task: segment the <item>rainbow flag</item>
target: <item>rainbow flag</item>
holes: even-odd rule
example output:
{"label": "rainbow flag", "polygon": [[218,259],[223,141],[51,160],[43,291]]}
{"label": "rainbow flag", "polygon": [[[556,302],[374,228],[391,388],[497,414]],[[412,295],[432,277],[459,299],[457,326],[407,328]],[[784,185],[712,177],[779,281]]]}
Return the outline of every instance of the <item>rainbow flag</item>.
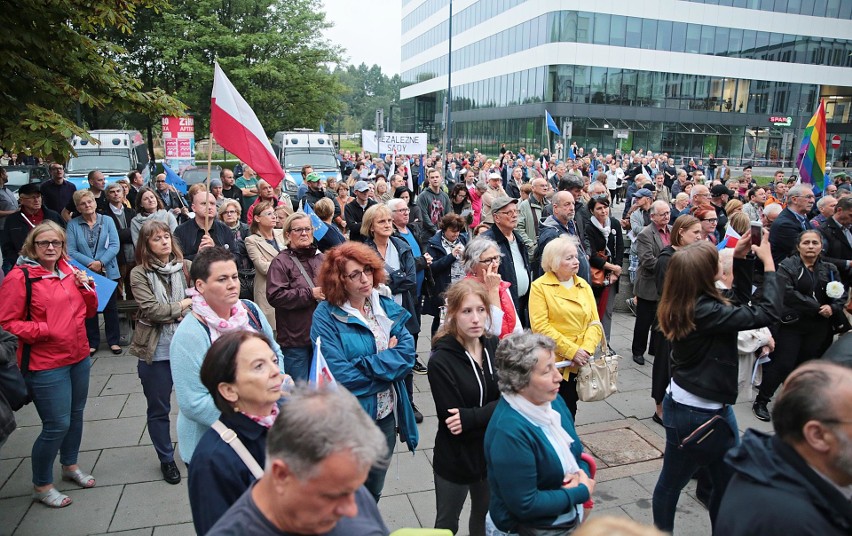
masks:
{"label": "rainbow flag", "polygon": [[825,169],[827,140],[826,131],[826,120],[824,100],[821,99],[818,109],[805,128],[802,142],[797,157],[797,164],[800,174],[801,182],[813,185],[816,194],[820,194],[825,188]]}

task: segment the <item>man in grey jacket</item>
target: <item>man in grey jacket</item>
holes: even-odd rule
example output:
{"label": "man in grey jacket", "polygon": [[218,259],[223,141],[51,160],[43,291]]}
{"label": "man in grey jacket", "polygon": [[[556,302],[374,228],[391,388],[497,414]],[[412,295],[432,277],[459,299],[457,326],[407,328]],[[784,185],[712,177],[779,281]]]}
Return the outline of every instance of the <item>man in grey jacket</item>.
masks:
{"label": "man in grey jacket", "polygon": [[451,211],[451,205],[449,197],[441,188],[442,184],[441,172],[437,169],[430,169],[427,174],[428,188],[420,192],[417,198],[417,203],[423,218],[423,224],[424,236],[431,238],[438,231],[438,225],[443,217]]}

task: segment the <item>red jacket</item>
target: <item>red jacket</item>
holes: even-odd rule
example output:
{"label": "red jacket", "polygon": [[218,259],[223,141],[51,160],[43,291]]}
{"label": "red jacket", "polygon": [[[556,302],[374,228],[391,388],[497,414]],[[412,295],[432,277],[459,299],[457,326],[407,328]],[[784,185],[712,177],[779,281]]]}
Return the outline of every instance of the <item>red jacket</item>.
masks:
{"label": "red jacket", "polygon": [[97,293],[78,287],[72,269],[65,260],[60,260],[56,267],[65,275],[62,279],[39,265],[26,265],[30,278],[44,277],[32,282],[31,321],[26,321],[25,299],[26,295],[24,276],[20,266],[15,266],[6,277],[0,289],[4,304],[0,309],[0,325],[19,338],[18,362],[21,366],[22,343],[31,344],[29,370],[34,371],[53,369],[78,363],[89,355],[89,347],[84,320],[97,314]]}

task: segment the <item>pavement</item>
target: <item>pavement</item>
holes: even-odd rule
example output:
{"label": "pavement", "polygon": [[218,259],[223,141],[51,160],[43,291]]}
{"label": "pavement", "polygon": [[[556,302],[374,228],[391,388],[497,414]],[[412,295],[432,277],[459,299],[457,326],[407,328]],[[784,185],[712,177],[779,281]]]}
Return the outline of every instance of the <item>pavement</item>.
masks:
{"label": "pavement", "polygon": [[[130,536],[193,535],[185,478],[178,486],[163,482],[156,456],[146,430],[145,401],[136,371],[137,358],[129,355],[114,356],[104,349],[94,358],[79,463],[97,478],[97,486],[86,491],[60,480],[58,459],[55,471],[56,487],[71,496],[75,503],[57,511],[31,502],[30,446],[40,431],[40,422],[32,403],[17,413],[19,427],[0,450],[0,535],[80,535],[105,534]],[[629,358],[634,318],[628,313],[616,312],[613,321],[611,347],[620,355],[619,392],[604,401],[579,404],[576,429],[587,450],[599,461],[593,516],[614,515],[650,524],[652,493],[662,465],[665,430],[650,419],[654,408],[650,393],[653,357],[646,356],[646,365],[638,366]],[[389,528],[433,527],[435,515],[434,483],[431,462],[437,424],[436,411],[426,376],[415,376],[415,402],[426,418],[420,426],[420,446],[413,455],[401,444],[394,455],[379,508]],[[710,535],[708,512],[695,500],[693,481],[681,496],[676,521],[678,535]],[[768,431],[772,427],[755,419],[747,402],[734,407],[741,432],[750,427]],[[429,338],[421,335],[417,349],[422,361],[428,363]],[[466,535],[468,507],[462,512],[460,535]],[[429,333],[429,316],[424,317],[423,334]],[[187,469],[178,461],[183,476]]]}

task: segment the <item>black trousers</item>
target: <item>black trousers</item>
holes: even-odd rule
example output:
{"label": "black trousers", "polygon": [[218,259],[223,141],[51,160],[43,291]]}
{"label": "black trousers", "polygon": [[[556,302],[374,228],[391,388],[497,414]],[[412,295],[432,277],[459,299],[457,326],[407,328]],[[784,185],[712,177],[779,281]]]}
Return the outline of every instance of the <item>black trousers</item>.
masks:
{"label": "black trousers", "polygon": [[563,379],[560,384],[559,389],[559,393],[569,410],[573,419],[575,419],[577,411],[577,405],[579,398],[577,391],[577,373],[571,373],[568,380]]}
{"label": "black trousers", "polygon": [[[647,350],[653,356],[656,344],[656,335],[651,329],[655,322],[657,306],[657,301],[646,300],[637,297],[636,316],[633,335],[632,346],[632,355],[637,356],[643,356]],[[649,342],[649,332],[650,334],[650,345]]]}
{"label": "black trousers", "polygon": [[763,366],[763,377],[756,400],[765,403],[769,402],[777,389],[786,379],[789,374],[798,366],[808,360],[820,358],[825,349],[825,341],[830,335],[830,319],[823,318],[818,320],[804,319],[794,324],[780,327],[775,336],[775,350],[770,357],[771,361]]}
{"label": "black trousers", "polygon": [[656,338],[656,342],[652,372],[652,388],[651,395],[656,404],[661,404],[665,396],[667,387],[670,383],[671,375],[671,344],[655,326],[652,330],[652,338]]}

